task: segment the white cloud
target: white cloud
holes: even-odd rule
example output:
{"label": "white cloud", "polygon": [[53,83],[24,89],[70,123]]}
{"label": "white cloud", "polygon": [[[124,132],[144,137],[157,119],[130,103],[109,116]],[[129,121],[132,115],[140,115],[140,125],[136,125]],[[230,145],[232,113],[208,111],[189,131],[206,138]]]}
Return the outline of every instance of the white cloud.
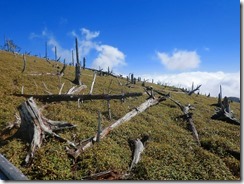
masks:
{"label": "white cloud", "polygon": [[167,69],[174,70],[181,70],[181,71],[185,70],[194,69],[198,67],[201,61],[200,62],[200,57],[196,52],[196,51],[175,50],[174,51],[172,55],[167,54],[169,53],[161,52],[156,52],[156,54],[158,58],[164,66],[166,66]]}
{"label": "white cloud", "polygon": [[82,34],[85,35],[85,39],[88,40],[90,40],[99,36],[100,32],[98,31],[92,32],[89,30],[85,28],[82,28],[81,31]]}
{"label": "white cloud", "polygon": [[98,69],[99,67],[105,69],[106,69],[109,67],[111,69],[127,64],[125,62],[125,55],[120,51],[116,48],[108,45],[99,45],[97,48],[97,50],[99,53],[98,57],[93,61],[92,66],[93,68],[97,68]]}
{"label": "white cloud", "polygon": [[200,71],[196,72],[188,72],[176,74],[154,75],[143,75],[142,78],[149,79],[154,79],[155,82],[160,82],[164,84],[168,84],[169,85],[178,87],[191,88],[192,84],[193,81],[195,86],[202,84],[200,88],[200,93],[203,94],[207,93],[206,94],[210,93],[211,96],[213,96],[217,97],[219,92],[219,88],[221,84],[222,88],[222,92],[223,96],[231,96],[240,97],[240,72],[232,73],[225,73],[221,71],[217,72],[202,72]]}
{"label": "white cloud", "polygon": [[[71,37],[77,37],[78,41],[79,56],[82,57],[86,57],[92,50],[96,51],[97,57],[93,60],[92,65],[92,67],[97,68],[99,68],[99,66],[104,69],[107,69],[109,66],[111,70],[117,68],[126,64],[125,60],[125,56],[123,52],[122,52],[117,48],[114,47],[110,45],[101,44],[101,43],[94,41],[94,39],[98,37],[101,33],[98,31],[91,31],[85,28],[81,28],[83,29],[80,29],[80,34],[78,34],[74,31],[70,32]],[[30,38],[47,38],[48,40],[48,45],[52,47],[51,49],[54,54],[55,50],[55,46],[56,46],[58,53],[58,57],[61,56],[61,58],[70,61],[73,48],[69,49],[67,49],[63,48],[55,38],[52,33],[51,33],[45,28],[41,33],[40,35],[33,33],[30,34]]]}

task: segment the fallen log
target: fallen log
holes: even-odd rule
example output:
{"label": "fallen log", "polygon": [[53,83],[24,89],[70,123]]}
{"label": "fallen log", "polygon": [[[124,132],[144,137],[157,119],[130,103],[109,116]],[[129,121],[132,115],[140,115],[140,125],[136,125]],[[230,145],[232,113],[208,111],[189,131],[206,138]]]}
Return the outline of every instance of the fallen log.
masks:
{"label": "fallen log", "polygon": [[[24,180],[29,180],[23,173],[10,162],[1,154],[0,155],[0,180],[4,179],[5,180],[13,180],[17,181]],[[4,176],[4,178],[1,177],[1,174],[5,175]]]}
{"label": "fallen log", "polygon": [[24,166],[28,166],[30,165],[32,160],[33,160],[34,154],[37,149],[40,148],[44,138],[46,134],[54,137],[59,139],[59,140],[67,142],[67,143],[75,148],[75,144],[66,139],[59,136],[58,134],[54,133],[54,131],[55,131],[68,128],[73,128],[76,126],[69,123],[61,121],[53,121],[48,119],[42,115],[35,102],[33,98],[29,98],[29,99],[21,104],[18,108],[20,114],[21,122],[19,126],[19,128],[15,135],[29,142],[31,142],[30,149],[23,163]]}
{"label": "fallen log", "polygon": [[192,117],[192,113],[189,112],[189,110],[195,109],[189,104],[186,106],[184,106],[180,103],[176,101],[170,97],[168,97],[168,98],[179,106],[183,113],[184,114],[183,117],[187,120],[188,124],[188,128],[192,133],[194,138],[200,147],[201,146],[200,139],[199,141],[199,136],[194,124]]}
{"label": "fallen log", "polygon": [[122,124],[123,123],[128,121],[132,118],[144,111],[150,107],[156,105],[161,102],[167,100],[163,97],[159,97],[161,98],[149,99],[147,100],[139,106],[134,109],[118,120],[109,126],[102,130],[102,132],[98,135],[96,132],[94,136],[90,138],[85,141],[80,142],[77,146],[76,149],[71,149],[67,148],[67,151],[69,155],[70,155],[76,160],[81,153],[86,149],[92,146],[94,142],[96,142],[99,136],[99,141],[100,140],[104,138],[105,138],[106,135],[115,128]]}
{"label": "fallen log", "polygon": [[105,100],[118,99],[122,99],[130,97],[133,97],[142,96],[142,93],[125,93],[123,94],[119,94],[111,95],[107,94],[89,95],[80,95],[68,94],[64,94],[58,95],[60,94],[47,95],[43,95],[25,94],[14,94],[12,95],[19,96],[28,98],[32,97],[41,101],[46,102],[50,102],[69,101],[76,101],[80,99],[81,101],[90,100]]}

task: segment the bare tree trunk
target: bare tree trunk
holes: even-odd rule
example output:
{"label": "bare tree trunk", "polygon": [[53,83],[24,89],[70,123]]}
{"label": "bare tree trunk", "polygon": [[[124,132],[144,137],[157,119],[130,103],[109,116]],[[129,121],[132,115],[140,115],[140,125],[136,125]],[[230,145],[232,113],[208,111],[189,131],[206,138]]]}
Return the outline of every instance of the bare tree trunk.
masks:
{"label": "bare tree trunk", "polygon": [[76,59],[77,63],[76,61],[75,74],[75,78],[73,82],[73,83],[77,85],[81,85],[80,77],[81,73],[81,69],[79,59],[78,43],[78,42],[77,38],[75,39],[76,43]]}
{"label": "bare tree trunk", "polygon": [[24,54],[23,55],[23,66],[22,73],[25,71],[26,67],[26,58]]}
{"label": "bare tree trunk", "polygon": [[[104,129],[103,130],[100,135],[100,140],[104,138],[105,138],[106,135],[115,128],[122,124],[123,123],[128,121],[132,118],[146,110],[148,108],[152,106],[156,105],[162,101],[166,100],[166,99],[162,97],[162,98],[153,99],[149,99],[133,110],[129,112],[124,116],[109,126]],[[77,149],[73,150],[74,149],[69,149],[68,152],[68,154],[72,156],[75,159],[86,149],[92,146],[95,141],[96,143],[97,139],[97,133],[91,138],[86,140],[85,143],[83,142],[85,141],[81,142],[84,143],[77,146]]]}

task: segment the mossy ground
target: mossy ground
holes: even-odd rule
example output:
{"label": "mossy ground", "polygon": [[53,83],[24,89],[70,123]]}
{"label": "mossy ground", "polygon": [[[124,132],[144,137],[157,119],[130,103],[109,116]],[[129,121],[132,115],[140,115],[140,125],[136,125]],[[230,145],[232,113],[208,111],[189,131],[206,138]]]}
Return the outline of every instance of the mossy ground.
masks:
{"label": "mossy ground", "polygon": [[[122,173],[126,172],[130,165],[131,159],[131,151],[127,140],[140,137],[144,134],[148,134],[150,138],[142,155],[139,164],[134,168],[133,173],[129,179],[136,180],[240,180],[240,160],[229,151],[240,153],[240,126],[230,124],[209,118],[213,115],[217,98],[194,94],[189,96],[180,92],[171,87],[165,87],[154,84],[146,83],[158,90],[171,93],[172,98],[183,104],[191,104],[196,108],[193,112],[193,119],[198,132],[202,147],[198,147],[191,134],[187,129],[186,123],[179,117],[183,112],[170,100],[163,101],[159,105],[151,107],[144,112],[118,127],[99,143],[88,149],[80,156],[76,163],[68,156],[65,149],[67,145],[51,137],[46,137],[41,148],[37,150],[33,163],[29,168],[22,167],[21,164],[29,150],[29,143],[17,138],[2,140],[0,144],[0,152],[25,174],[29,179],[36,180],[78,180],[91,174],[108,170],[112,170]],[[9,123],[15,121],[14,115],[17,111],[17,107],[26,99],[12,95],[14,93],[20,93],[23,85],[25,94],[46,94],[43,84],[44,81],[50,92],[57,94],[60,88],[60,83],[57,76],[31,76],[26,74],[35,73],[57,72],[56,64],[62,69],[62,63],[52,62],[50,64],[43,59],[31,56],[27,56],[26,72],[21,73],[23,64],[22,56],[0,51],[0,131]],[[43,115],[52,120],[63,120],[78,126],[74,129],[64,130],[57,133],[70,140],[82,140],[93,136],[97,129],[97,114],[99,110],[102,114],[102,124],[103,128],[120,118],[128,112],[145,101],[147,95],[135,98],[127,98],[123,104],[118,100],[111,100],[112,120],[108,119],[107,102],[102,100],[86,101],[78,107],[77,102],[64,102],[48,103],[42,111]],[[110,76],[97,76],[94,88],[93,94],[107,93],[116,94],[124,92],[144,92],[140,82],[131,88],[119,85],[117,79]],[[63,93],[73,86],[72,81],[74,77],[74,67],[67,66],[64,77],[60,81],[64,84]],[[88,87],[81,93],[88,94],[94,74],[88,70],[82,70],[81,81]],[[240,120],[240,104],[233,102],[231,106],[236,118]],[[45,104],[37,101],[38,106],[41,107]],[[126,79],[118,79],[125,85]]]}

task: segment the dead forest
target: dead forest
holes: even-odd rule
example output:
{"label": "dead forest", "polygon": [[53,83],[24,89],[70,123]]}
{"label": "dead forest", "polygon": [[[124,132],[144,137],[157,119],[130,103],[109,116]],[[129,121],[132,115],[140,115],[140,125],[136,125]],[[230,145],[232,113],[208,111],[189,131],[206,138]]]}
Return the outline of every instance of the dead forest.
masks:
{"label": "dead forest", "polygon": [[113,73],[109,68],[96,70],[87,67],[86,59],[81,57],[78,52],[78,44],[76,39],[76,51],[72,52],[72,60],[70,65],[66,61],[61,62],[55,51],[55,59],[49,59],[46,54],[43,58],[26,54],[20,54],[9,51],[0,51],[0,96],[0,152],[31,180],[240,180],[240,103],[234,102],[222,95],[224,90],[221,86],[218,98],[199,94],[200,85],[187,89],[181,89],[176,87],[153,83],[132,74],[125,76]]}

